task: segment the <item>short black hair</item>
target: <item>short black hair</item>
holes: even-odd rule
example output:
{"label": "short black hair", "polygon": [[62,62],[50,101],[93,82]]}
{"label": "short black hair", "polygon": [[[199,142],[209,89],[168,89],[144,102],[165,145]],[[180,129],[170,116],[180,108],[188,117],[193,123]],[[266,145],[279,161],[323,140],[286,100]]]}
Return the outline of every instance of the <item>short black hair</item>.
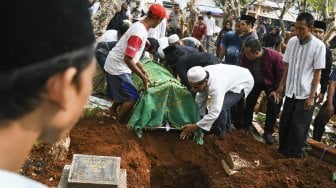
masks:
{"label": "short black hair", "polygon": [[252,53],[254,53],[258,51],[261,51],[262,47],[259,41],[260,40],[258,40],[254,38],[249,38],[251,39],[246,40],[244,44],[244,47],[247,48],[249,47],[250,48]]}
{"label": "short black hair", "polygon": [[205,18],[202,16],[198,16],[198,20],[203,20]]}
{"label": "short black hair", "polygon": [[209,11],[205,14],[210,15],[212,14],[211,11]]}
{"label": "short black hair", "polygon": [[225,24],[229,23],[232,28],[233,23],[232,20],[227,20],[224,22]]}
{"label": "short black hair", "polygon": [[245,21],[247,25],[251,25],[252,29],[254,26],[254,22],[253,22],[249,20],[242,20],[240,21]]}
{"label": "short black hair", "polygon": [[302,13],[300,13],[296,19],[296,21],[305,21],[308,27],[312,27],[314,24],[314,18],[310,13],[304,12]]}
{"label": "short black hair", "polygon": [[160,45],[157,39],[153,38],[147,38],[147,40],[149,44],[149,46],[147,50],[150,51],[156,50],[154,51],[156,52],[157,51]]}

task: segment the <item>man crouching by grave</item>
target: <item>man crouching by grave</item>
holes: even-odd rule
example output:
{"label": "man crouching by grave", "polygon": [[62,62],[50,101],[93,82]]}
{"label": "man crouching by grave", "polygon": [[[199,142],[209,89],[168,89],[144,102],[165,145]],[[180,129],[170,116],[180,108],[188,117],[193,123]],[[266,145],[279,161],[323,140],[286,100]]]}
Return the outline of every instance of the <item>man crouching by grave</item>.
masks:
{"label": "man crouching by grave", "polygon": [[274,141],[274,137],[272,136],[276,122],[276,119],[279,113],[282,103],[282,98],[277,99],[275,90],[279,87],[285,66],[280,53],[274,50],[266,48],[262,48],[261,45],[257,39],[250,39],[245,42],[243,49],[244,51],[244,56],[241,60],[240,66],[244,67],[249,69],[254,78],[254,86],[250,94],[246,99],[245,107],[244,112],[244,119],[243,128],[247,130],[252,126],[253,112],[255,106],[258,98],[261,92],[264,91],[268,97],[267,104],[266,119],[263,138],[267,144],[272,144]]}
{"label": "man crouching by grave", "polygon": [[[203,118],[195,124],[188,124],[184,126],[179,138],[184,139],[192,135],[197,128],[201,128],[211,134],[222,136],[230,130],[231,122],[230,108],[242,98],[248,95],[252,89],[254,84],[254,80],[249,70],[235,65],[217,64],[219,65],[211,65],[204,67],[197,66],[190,68],[187,74],[188,81],[192,89],[197,92],[195,100],[199,107],[200,114]],[[208,96],[210,96],[210,105],[208,109],[208,113],[206,113]]]}
{"label": "man crouching by grave", "polygon": [[117,123],[122,124],[126,124],[129,118],[132,109],[140,96],[132,81],[132,72],[138,75],[142,80],[147,92],[149,82],[149,78],[146,72],[140,63],[138,62],[144,50],[146,43],[148,30],[151,28],[155,28],[166,16],[166,12],[163,6],[159,4],[152,4],[149,8],[147,15],[144,19],[133,24],[121,38],[113,49],[109,53],[104,68],[108,74],[108,80],[110,83],[113,100],[116,103],[122,104],[118,112],[112,112],[113,114],[117,114]]}
{"label": "man crouching by grave", "polygon": [[37,139],[47,143],[54,143],[60,139],[75,125],[92,90],[91,80],[95,71],[95,64],[93,53],[94,37],[91,24],[87,0],[62,0],[45,2],[44,0],[26,1],[11,0],[2,2],[3,7],[15,7],[15,12],[12,8],[2,9],[0,14],[2,19],[3,33],[6,37],[1,42],[2,50],[0,68],[0,78],[1,82],[0,95],[0,187],[31,187],[38,188],[46,186],[17,174],[22,165]]}

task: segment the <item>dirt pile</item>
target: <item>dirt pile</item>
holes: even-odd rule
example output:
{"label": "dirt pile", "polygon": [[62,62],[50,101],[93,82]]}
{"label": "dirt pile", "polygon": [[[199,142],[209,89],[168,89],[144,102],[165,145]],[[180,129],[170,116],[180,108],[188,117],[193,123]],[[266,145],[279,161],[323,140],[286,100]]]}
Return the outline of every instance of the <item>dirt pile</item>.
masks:
{"label": "dirt pile", "polygon": [[[107,118],[90,117],[92,118],[82,118],[70,133],[71,139],[70,153],[65,161],[52,161],[46,153],[46,146],[42,145],[33,150],[22,169],[22,174],[30,177],[51,186],[57,185],[64,165],[71,163],[72,155],[76,153],[83,154],[121,156],[121,168],[127,169],[127,181],[128,187],[225,187],[332,187],[336,186],[331,180],[332,173],[336,168],[320,162],[316,159],[311,157],[303,159],[288,159],[277,153],[275,145],[271,146],[255,141],[251,136],[239,131],[234,131],[221,138],[209,135],[204,138],[205,143],[201,146],[196,144],[191,140],[179,140],[179,132],[175,131],[166,132],[162,131],[145,131],[142,138],[138,139],[132,130],[115,125]],[[227,176],[221,164],[221,160],[228,156],[229,152],[235,152],[242,158],[250,162],[259,160],[260,164],[257,168],[247,168],[238,173],[231,176]]]}

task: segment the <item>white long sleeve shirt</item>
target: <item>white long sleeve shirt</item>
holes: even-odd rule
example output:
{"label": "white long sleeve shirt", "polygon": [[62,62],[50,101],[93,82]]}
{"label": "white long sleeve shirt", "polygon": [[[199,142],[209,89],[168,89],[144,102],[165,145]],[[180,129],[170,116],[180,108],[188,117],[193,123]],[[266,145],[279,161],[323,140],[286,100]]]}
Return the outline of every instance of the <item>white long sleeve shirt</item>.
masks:
{"label": "white long sleeve shirt", "polygon": [[206,24],[207,28],[206,36],[207,35],[209,36],[210,35],[212,36],[214,34],[215,28],[216,23],[215,25],[215,19],[212,17],[210,17],[210,19],[206,16],[204,19],[204,23]]}
{"label": "white long sleeve shirt", "polygon": [[[210,131],[212,125],[219,116],[223,106],[225,94],[230,91],[234,93],[239,93],[243,90],[245,94],[245,98],[249,94],[253,87],[254,83],[253,77],[248,69],[244,68],[234,65],[220,64],[203,67],[209,72],[208,87],[207,91],[197,93],[195,101],[198,105],[200,113],[203,117],[201,120],[196,123],[197,126],[207,131]],[[208,114],[205,115],[205,112],[208,96],[210,96],[211,100],[209,109]]]}
{"label": "white long sleeve shirt", "polygon": [[164,18],[161,22],[162,23],[158,24],[155,28],[150,28],[148,32],[148,38],[154,38],[158,40],[159,39],[163,37],[165,37],[166,33],[167,21],[168,20]]}

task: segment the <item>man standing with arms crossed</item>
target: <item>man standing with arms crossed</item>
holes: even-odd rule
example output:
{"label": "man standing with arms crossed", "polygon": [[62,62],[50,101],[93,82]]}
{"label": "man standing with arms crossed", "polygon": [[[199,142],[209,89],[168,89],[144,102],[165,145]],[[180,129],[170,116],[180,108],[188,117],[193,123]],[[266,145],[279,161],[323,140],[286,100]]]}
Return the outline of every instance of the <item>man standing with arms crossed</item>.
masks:
{"label": "man standing with arms crossed", "polygon": [[106,60],[105,66],[104,68],[108,74],[108,80],[111,84],[111,91],[114,99],[113,100],[115,104],[122,104],[118,113],[116,112],[112,112],[113,114],[117,114],[117,123],[123,124],[127,123],[131,111],[140,96],[132,81],[131,74],[133,72],[139,76],[142,80],[147,92],[149,80],[147,73],[139,62],[138,62],[143,52],[146,43],[148,30],[151,28],[155,28],[167,15],[163,6],[159,4],[152,4],[149,9],[146,17],[142,20],[133,24],[117,43],[115,47],[111,50]]}
{"label": "man standing with arms crossed", "polygon": [[283,59],[286,64],[284,73],[277,92],[276,102],[282,97],[282,95],[285,88],[285,96],[286,96],[280,121],[279,136],[279,152],[290,158],[299,158],[303,156],[303,147],[306,140],[314,108],[314,101],[318,84],[320,80],[321,70],[325,68],[325,47],[324,43],[311,34],[314,22],[314,19],[312,15],[308,13],[302,13],[297,17],[295,25],[297,32],[297,36],[291,38],[288,43]]}

